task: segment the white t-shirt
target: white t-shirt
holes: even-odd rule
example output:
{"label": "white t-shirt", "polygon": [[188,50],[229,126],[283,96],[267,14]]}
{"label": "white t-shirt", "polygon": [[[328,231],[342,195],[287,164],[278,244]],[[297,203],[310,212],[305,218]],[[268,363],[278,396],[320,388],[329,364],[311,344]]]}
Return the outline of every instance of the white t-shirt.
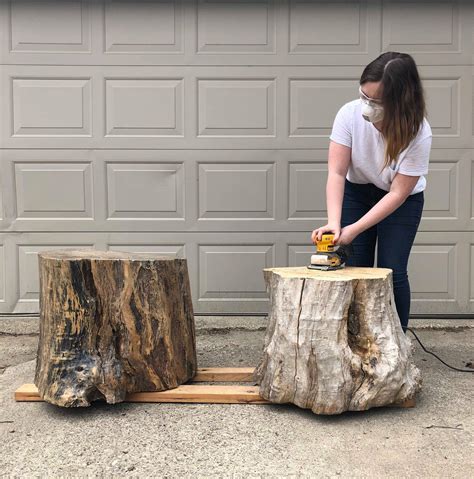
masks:
{"label": "white t-shirt", "polygon": [[351,147],[351,160],[346,178],[353,183],[371,183],[383,190],[389,191],[393,179],[397,172],[412,176],[421,176],[410,194],[414,194],[424,190],[426,186],[425,176],[428,172],[428,167],[432,138],[431,127],[425,117],[422,126],[417,135],[410,143],[407,148],[400,153],[396,162],[387,167],[379,174],[384,161],[384,139],[382,133],[371,123],[365,120],[361,113],[362,102],[359,98],[345,104],[339,109],[334,121],[330,138],[334,142]]}

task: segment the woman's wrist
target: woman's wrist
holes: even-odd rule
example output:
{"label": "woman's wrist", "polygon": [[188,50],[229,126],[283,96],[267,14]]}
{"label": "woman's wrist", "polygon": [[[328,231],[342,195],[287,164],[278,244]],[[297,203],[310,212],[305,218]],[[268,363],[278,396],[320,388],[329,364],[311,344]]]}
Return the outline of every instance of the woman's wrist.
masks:
{"label": "woman's wrist", "polygon": [[353,230],[355,233],[359,234],[381,221],[398,208],[403,201],[399,199],[399,197],[391,192],[389,192],[381,199],[363,216],[357,221],[352,224]]}
{"label": "woman's wrist", "polygon": [[360,220],[359,220],[354,223],[350,225],[355,233],[358,235],[364,231],[366,229],[362,226],[364,225],[361,225]]}

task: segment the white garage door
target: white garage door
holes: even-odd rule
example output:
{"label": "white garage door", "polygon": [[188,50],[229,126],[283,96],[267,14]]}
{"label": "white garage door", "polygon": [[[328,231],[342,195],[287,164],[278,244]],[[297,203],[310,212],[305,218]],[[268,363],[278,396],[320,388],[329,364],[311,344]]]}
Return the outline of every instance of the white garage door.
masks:
{"label": "white garage door", "polygon": [[1,1],[1,180],[0,311],[34,312],[38,310],[37,252],[48,249],[78,247],[167,253],[187,258],[196,312],[266,312],[267,298],[262,272],[264,267],[306,264],[313,249],[309,232],[325,223],[325,191],[328,137],[336,111],[345,102],[357,97],[358,80],[364,66],[385,50],[410,52],[419,66],[427,95],[429,119],[434,136],[424,215],[411,256],[412,313],[466,313],[474,311],[473,168],[473,48],[474,3],[466,1],[203,1]]}

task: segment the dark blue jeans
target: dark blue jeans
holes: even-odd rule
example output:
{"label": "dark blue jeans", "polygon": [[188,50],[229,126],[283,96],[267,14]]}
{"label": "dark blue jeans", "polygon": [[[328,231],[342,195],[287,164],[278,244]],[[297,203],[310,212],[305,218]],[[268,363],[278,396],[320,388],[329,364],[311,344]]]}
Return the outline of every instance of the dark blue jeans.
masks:
{"label": "dark blue jeans", "polygon": [[[422,190],[421,192],[408,196],[404,203],[393,212],[377,224],[358,235],[353,242],[354,254],[346,261],[346,265],[372,267],[374,266],[375,247],[377,240],[377,267],[393,269],[393,284],[396,307],[401,323],[404,332],[409,322],[410,302],[410,288],[407,271],[408,259],[421,217],[424,204],[424,194]],[[342,208],[341,227],[354,223],[367,213],[387,192],[377,187],[373,184],[357,184],[346,180]]]}

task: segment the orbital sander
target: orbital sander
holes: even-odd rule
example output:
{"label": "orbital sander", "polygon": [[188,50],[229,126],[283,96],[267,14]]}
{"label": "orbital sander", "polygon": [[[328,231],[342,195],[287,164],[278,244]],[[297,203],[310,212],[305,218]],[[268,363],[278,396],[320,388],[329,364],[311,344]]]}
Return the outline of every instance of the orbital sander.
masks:
{"label": "orbital sander", "polygon": [[337,245],[333,244],[334,234],[323,234],[320,240],[316,240],[316,254],[311,255],[311,263],[307,266],[309,269],[328,270],[336,270],[345,267],[345,263],[347,259],[353,252],[353,248],[351,244],[345,245]]}

